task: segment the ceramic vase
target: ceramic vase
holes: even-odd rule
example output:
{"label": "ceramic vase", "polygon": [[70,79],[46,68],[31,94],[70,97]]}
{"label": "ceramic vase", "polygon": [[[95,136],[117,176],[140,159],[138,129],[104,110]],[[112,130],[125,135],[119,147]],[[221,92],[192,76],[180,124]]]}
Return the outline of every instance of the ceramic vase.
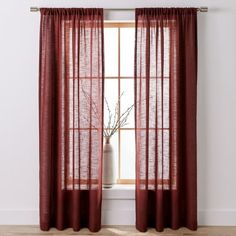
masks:
{"label": "ceramic vase", "polygon": [[111,188],[115,183],[115,168],[114,155],[112,146],[110,142],[110,137],[105,137],[105,142],[103,150],[103,187],[106,188]]}

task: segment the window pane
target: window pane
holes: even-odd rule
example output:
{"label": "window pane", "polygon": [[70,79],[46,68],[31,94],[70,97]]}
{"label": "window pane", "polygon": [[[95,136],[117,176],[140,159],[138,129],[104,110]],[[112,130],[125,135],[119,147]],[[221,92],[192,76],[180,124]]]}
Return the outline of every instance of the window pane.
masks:
{"label": "window pane", "polygon": [[168,27],[164,27],[164,75],[165,77],[169,77],[169,71],[170,67],[169,69],[170,57],[170,29]]}
{"label": "window pane", "polygon": [[[150,83],[149,98],[149,127],[151,128],[155,128],[156,126],[156,114],[157,116],[157,120],[158,128],[169,128],[169,94],[170,84],[169,86],[170,80],[168,79],[163,78],[165,79],[150,78],[149,83]],[[142,98],[143,99],[141,99],[145,107],[145,97],[144,99],[145,93]],[[143,120],[142,121],[144,125],[145,123],[145,115]],[[145,83],[145,80],[143,80],[142,83]]]}
{"label": "window pane", "polygon": [[158,147],[158,168],[158,177],[160,180],[163,179],[169,179],[169,130],[159,130],[158,133],[157,141]]}
{"label": "window pane", "polygon": [[135,131],[133,130],[121,130],[120,132],[121,138],[120,136],[121,140],[120,146],[121,154],[120,152],[121,164],[120,169],[121,179],[135,179]]}
{"label": "window pane", "polygon": [[[113,115],[112,119],[113,117],[114,119],[115,110],[115,106],[117,102],[118,98],[118,79],[105,79],[105,97],[108,103],[110,109]],[[108,109],[106,104],[104,101],[104,122],[106,126],[108,125],[109,115]]]}
{"label": "window pane", "polygon": [[105,28],[104,31],[104,37],[105,63],[105,76],[118,76],[118,29],[116,28]]}
{"label": "window pane", "polygon": [[[152,53],[150,53],[150,75],[151,77],[161,77],[161,76],[169,77],[169,63],[170,63],[170,31],[169,28],[165,27],[163,28],[163,49],[164,49],[163,54],[162,53],[162,33],[161,33],[161,28],[158,28],[158,32],[156,27],[151,27],[151,29],[150,29],[150,43],[152,45],[152,48],[157,48],[157,50],[153,50]],[[143,76],[145,76],[145,70],[143,70]],[[164,56],[164,58],[162,59],[162,56]],[[164,59],[164,63],[163,63],[163,59]],[[164,66],[163,68],[161,67]],[[164,64],[162,65],[162,63]],[[162,71],[162,69],[164,70]]]}
{"label": "window pane", "polygon": [[[121,98],[120,107],[121,105],[121,114],[123,114],[127,109],[129,107],[134,104],[134,79],[121,79],[120,82],[121,93],[124,92]],[[124,127],[130,128],[134,128],[134,106],[131,111],[127,121],[127,122],[129,124]]]}
{"label": "window pane", "polygon": [[134,53],[135,33],[135,29],[133,28],[121,28],[120,31],[120,56],[121,76],[133,76],[134,74]]}

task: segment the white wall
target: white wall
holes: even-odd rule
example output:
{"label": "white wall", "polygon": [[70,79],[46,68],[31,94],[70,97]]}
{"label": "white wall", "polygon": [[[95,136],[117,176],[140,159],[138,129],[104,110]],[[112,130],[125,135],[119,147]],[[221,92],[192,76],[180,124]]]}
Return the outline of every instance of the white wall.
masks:
{"label": "white wall", "polygon": [[[200,224],[215,225],[236,225],[236,112],[236,81],[235,74],[236,62],[235,58],[236,52],[236,0],[223,1],[219,0],[191,0],[187,1],[181,0],[160,1],[130,0],[109,1],[103,0],[59,0],[51,1],[10,0],[1,2],[0,9],[0,224],[38,224],[38,168],[38,49],[39,13],[29,13],[29,6],[86,7],[135,7],[150,6],[199,6],[203,5],[209,7],[209,13],[199,13],[199,68],[198,91],[198,198],[199,220]],[[115,220],[111,214],[110,208],[115,202],[120,205],[119,210],[130,211],[130,217],[133,213],[134,199],[119,201],[114,199],[104,205],[104,210],[110,218]],[[118,12],[108,17],[117,19],[122,18],[130,19],[134,16],[132,12],[124,14]],[[133,219],[129,219],[128,223],[134,223]]]}

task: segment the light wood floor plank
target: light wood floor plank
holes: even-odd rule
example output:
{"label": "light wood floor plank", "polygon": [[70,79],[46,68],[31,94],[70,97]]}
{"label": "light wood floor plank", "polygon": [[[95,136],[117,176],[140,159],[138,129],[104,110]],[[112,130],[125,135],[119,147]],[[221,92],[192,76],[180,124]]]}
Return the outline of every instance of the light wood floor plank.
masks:
{"label": "light wood floor plank", "polygon": [[0,236],[62,236],[75,235],[86,236],[90,235],[107,236],[156,236],[197,236],[236,236],[236,227],[199,227],[197,231],[191,231],[185,228],[182,228],[178,230],[165,229],[163,232],[159,233],[154,230],[156,229],[149,229],[148,232],[142,233],[138,231],[132,226],[109,226],[103,227],[100,231],[96,233],[92,233],[87,229],[83,229],[79,232],[75,232],[71,229],[67,229],[62,231],[59,231],[55,229],[51,229],[50,231],[41,231],[38,226],[12,226],[0,226]]}

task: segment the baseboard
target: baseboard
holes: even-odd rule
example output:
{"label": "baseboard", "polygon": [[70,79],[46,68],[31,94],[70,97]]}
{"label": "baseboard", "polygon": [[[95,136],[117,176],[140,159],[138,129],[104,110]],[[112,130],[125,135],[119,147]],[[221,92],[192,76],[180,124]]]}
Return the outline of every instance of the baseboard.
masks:
{"label": "baseboard", "polygon": [[218,209],[216,210],[212,209],[210,210],[199,210],[198,213],[198,223],[199,225],[208,226],[235,226],[236,224],[236,209],[230,210],[232,209]]}
{"label": "baseboard", "polygon": [[[206,226],[236,226],[236,210],[231,210],[225,209],[227,210],[199,210],[198,215],[198,221],[199,225]],[[38,210],[0,210],[0,225],[38,225],[39,221],[39,214]],[[102,225],[135,225],[135,210],[121,209],[109,210],[107,209],[102,211]]]}

